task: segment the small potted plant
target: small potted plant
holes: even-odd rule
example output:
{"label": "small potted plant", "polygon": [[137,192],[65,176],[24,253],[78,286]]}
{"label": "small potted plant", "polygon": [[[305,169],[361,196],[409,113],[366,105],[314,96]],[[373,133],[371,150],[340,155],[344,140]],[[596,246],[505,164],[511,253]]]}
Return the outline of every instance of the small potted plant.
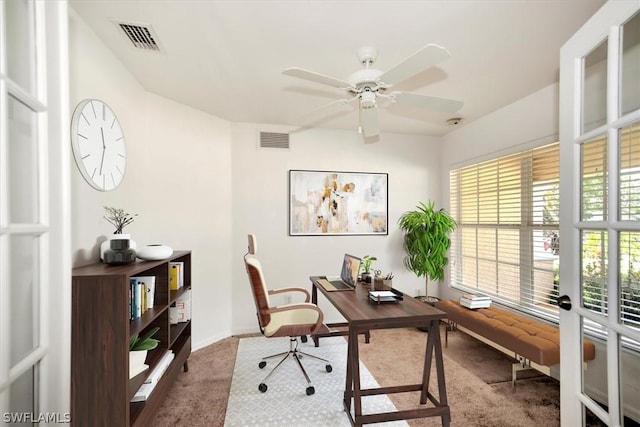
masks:
{"label": "small potted plant", "polygon": [[124,234],[123,229],[128,225],[132,223],[138,214],[131,214],[126,212],[122,209],[104,206],[105,215],[102,217],[115,227],[113,234],[107,236],[107,239],[100,246],[100,260],[104,262],[104,255],[105,251],[111,248],[111,240],[129,240],[128,248],[135,250],[137,246],[135,242],[131,238],[129,234]]}
{"label": "small potted plant", "polygon": [[157,327],[153,327],[144,334],[140,336],[136,333],[130,338],[129,347],[130,356],[129,365],[130,378],[131,378],[144,370],[144,365],[148,351],[154,349],[159,345],[160,341],[152,337],[161,328]]}
{"label": "small potted plant", "polygon": [[138,214],[130,214],[121,209],[104,206],[105,212],[104,218],[116,228],[113,234],[122,234],[124,227],[130,224],[134,221],[134,217]]}
{"label": "small potted plant", "polygon": [[362,256],[361,269],[362,270],[361,281],[364,283],[371,283],[372,279],[371,274],[371,269],[373,261],[377,261],[377,257],[369,255]]}

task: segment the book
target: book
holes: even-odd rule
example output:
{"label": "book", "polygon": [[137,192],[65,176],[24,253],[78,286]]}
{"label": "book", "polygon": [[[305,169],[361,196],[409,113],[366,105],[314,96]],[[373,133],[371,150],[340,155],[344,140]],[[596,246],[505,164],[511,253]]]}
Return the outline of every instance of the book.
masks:
{"label": "book", "polygon": [[183,321],[185,322],[191,320],[191,307],[192,303],[191,294],[191,289],[187,290],[181,295],[176,299],[176,306],[178,309],[178,315],[179,321]]}
{"label": "book", "polygon": [[138,281],[136,282],[141,282],[145,285],[146,289],[146,308],[149,309],[154,307],[155,292],[156,276],[136,276],[129,279]]}
{"label": "book", "polygon": [[131,400],[131,402],[143,402],[147,400],[155,388],[163,374],[165,373],[174,357],[175,357],[174,353],[168,350],[154,368],[145,381],[140,387]]}
{"label": "book", "polygon": [[460,305],[467,308],[472,309],[485,308],[489,308],[491,304],[491,302],[484,302],[470,303],[466,303],[460,302]]}
{"label": "book", "polygon": [[171,290],[176,290],[183,286],[184,282],[184,262],[169,262],[169,281]]}
{"label": "book", "polygon": [[133,301],[133,309],[132,307],[133,314],[133,318],[138,318],[142,315],[141,296],[141,287],[137,279],[133,284],[133,294],[134,292]]}
{"label": "book", "polygon": [[149,368],[149,365],[145,364],[143,364],[132,370],[130,370],[129,376],[129,380],[133,378],[144,371]]}
{"label": "book", "polygon": [[156,384],[147,383],[143,383],[134,396],[131,400],[131,402],[143,402],[147,400],[153,391],[155,387]]}
{"label": "book", "polygon": [[467,293],[463,293],[461,297],[459,298],[472,301],[491,301],[491,297],[483,295],[478,295]]}
{"label": "book", "polygon": [[491,304],[491,300],[472,301],[465,299],[461,298],[460,301],[460,305],[470,309],[485,308],[489,308]]}
{"label": "book", "polygon": [[151,372],[148,376],[144,382],[150,384],[157,384],[157,383],[165,372],[175,356],[174,353],[169,350],[167,350],[158,363]]}

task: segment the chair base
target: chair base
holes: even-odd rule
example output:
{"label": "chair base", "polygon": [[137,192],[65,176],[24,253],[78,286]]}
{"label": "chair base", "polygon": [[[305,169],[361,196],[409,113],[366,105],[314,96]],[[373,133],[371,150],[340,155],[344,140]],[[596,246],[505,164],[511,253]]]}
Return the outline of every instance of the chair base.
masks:
{"label": "chair base", "polygon": [[266,392],[268,388],[266,382],[271,375],[290,357],[291,357],[295,360],[307,382],[306,394],[311,395],[315,393],[315,390],[305,369],[300,360],[305,356],[327,363],[326,364],[325,368],[327,372],[332,372],[332,367],[330,363],[327,359],[321,358],[301,351],[297,349],[298,343],[298,337],[290,337],[290,346],[289,351],[276,354],[269,356],[263,357],[258,366],[262,370],[267,364],[266,360],[271,358],[282,357],[282,358],[263,380],[259,386],[259,391]]}

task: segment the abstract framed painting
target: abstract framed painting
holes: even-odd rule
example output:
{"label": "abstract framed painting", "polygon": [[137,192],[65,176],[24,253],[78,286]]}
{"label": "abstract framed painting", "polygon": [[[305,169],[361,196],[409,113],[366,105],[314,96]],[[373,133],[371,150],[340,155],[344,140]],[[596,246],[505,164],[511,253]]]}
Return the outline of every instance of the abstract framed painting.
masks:
{"label": "abstract framed painting", "polygon": [[302,170],[289,170],[289,236],[340,235],[388,235],[388,173],[378,173]]}

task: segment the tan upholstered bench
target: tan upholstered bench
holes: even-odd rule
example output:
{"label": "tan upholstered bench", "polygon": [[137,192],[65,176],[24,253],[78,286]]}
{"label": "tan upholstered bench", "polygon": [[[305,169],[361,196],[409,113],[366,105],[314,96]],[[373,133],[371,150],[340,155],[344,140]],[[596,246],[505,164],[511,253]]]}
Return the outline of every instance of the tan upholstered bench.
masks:
{"label": "tan upholstered bench", "polygon": [[[551,325],[495,307],[480,309],[469,309],[460,305],[458,301],[448,300],[436,302],[436,307],[447,313],[448,324],[454,329],[459,328],[470,335],[496,348],[513,357],[518,361],[512,365],[512,380],[514,387],[518,371],[528,369],[535,369],[550,376],[550,367],[560,362],[560,337],[558,327]],[[583,356],[585,362],[595,358],[595,346],[591,341],[583,340]],[[448,338],[448,329],[445,343]]]}

